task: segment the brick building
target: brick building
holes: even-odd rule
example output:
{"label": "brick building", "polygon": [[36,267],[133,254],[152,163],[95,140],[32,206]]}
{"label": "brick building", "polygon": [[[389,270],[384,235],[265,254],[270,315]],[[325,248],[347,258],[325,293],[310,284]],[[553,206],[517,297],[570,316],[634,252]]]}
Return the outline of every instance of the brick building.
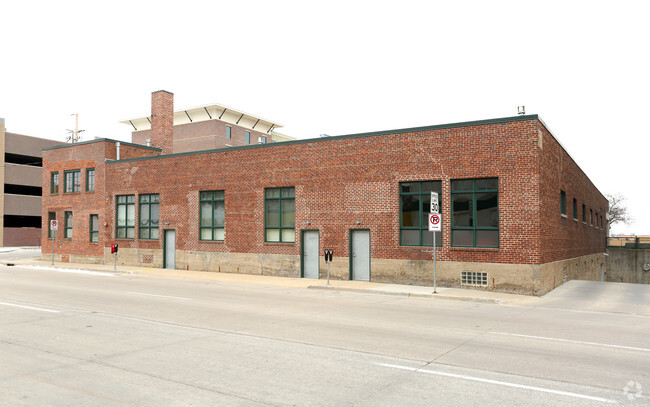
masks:
{"label": "brick building", "polygon": [[[173,94],[166,91],[152,92],[152,111],[150,116],[129,119],[120,122],[132,126],[132,143],[146,145],[156,145],[163,149],[162,154],[179,153],[275,142],[280,142],[294,140],[294,138],[281,134],[276,131],[281,125],[275,122],[219,104],[214,104],[173,111]],[[151,131],[157,125],[158,131]]]}
{"label": "brick building", "polygon": [[[105,139],[45,149],[43,185],[49,189],[53,172],[77,188],[63,187],[62,193],[44,193],[43,217],[61,219],[56,240],[44,229],[41,249],[48,258],[54,245],[56,258],[65,261],[112,262],[110,243],[119,243],[118,263],[190,270],[322,278],[327,269],[321,253],[324,248],[333,249],[332,278],[402,283],[433,284],[432,233],[426,230],[431,191],[439,192],[443,227],[437,235],[437,281],[441,286],[475,285],[540,295],[569,279],[598,279],[605,260],[606,231],[604,217],[609,204],[535,114],[515,117],[332,137],[167,154],[170,132],[152,121],[151,147]],[[154,114],[172,115],[171,108]],[[155,97],[152,112],[159,112]]]}

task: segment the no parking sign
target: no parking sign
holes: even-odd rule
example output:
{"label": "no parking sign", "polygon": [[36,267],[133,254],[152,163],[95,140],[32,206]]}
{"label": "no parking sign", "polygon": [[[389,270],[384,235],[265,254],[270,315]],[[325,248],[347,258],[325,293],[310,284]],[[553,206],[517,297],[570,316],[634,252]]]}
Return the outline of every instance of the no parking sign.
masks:
{"label": "no parking sign", "polygon": [[435,213],[430,213],[428,217],[428,230],[434,232],[439,232],[441,231],[442,223],[441,214]]}

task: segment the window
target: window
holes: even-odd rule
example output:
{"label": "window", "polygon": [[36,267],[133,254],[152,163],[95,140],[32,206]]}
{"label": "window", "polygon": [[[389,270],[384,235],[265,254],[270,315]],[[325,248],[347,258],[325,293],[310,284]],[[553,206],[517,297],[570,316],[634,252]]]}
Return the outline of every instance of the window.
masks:
{"label": "window", "polygon": [[561,199],[561,215],[564,215],[566,218],[567,213],[566,212],[566,193],[565,191],[561,191],[560,197]]}
{"label": "window", "polygon": [[52,220],[56,220],[56,212],[48,212],[48,221],[47,225],[48,231],[48,238],[53,239],[55,238],[55,231],[50,228],[50,225]]}
{"label": "window", "polygon": [[485,178],[483,179],[451,180],[452,218],[452,246],[459,247],[499,247],[498,195],[498,178]]}
{"label": "window", "polygon": [[99,219],[97,214],[91,214],[90,217],[89,225],[90,233],[90,242],[94,243],[98,243],[99,239]]}
{"label": "window", "polygon": [[[441,187],[442,181],[416,181],[414,182],[403,182],[399,184],[400,192],[400,245],[409,246],[432,246],[433,242],[433,232],[428,232],[428,214],[430,210],[431,196],[431,192],[436,192],[440,195],[442,191]],[[436,246],[442,247],[442,232],[436,232]],[[439,196],[439,204],[441,200]]]}
{"label": "window", "polygon": [[589,210],[590,214],[590,226],[593,226],[593,210],[591,209]]}
{"label": "window", "polygon": [[230,126],[226,126],[226,137],[227,139],[231,139],[231,128]]}
{"label": "window", "polygon": [[466,285],[487,285],[487,273],[485,272],[461,271],[461,284]]}
{"label": "window", "polygon": [[51,193],[54,194],[58,194],[59,190],[59,173],[57,172],[52,172],[51,175]]}
{"label": "window", "polygon": [[267,137],[265,136],[260,136],[258,142],[258,143],[262,144],[266,144],[267,142]]}
{"label": "window", "polygon": [[200,240],[211,241],[224,241],[224,236],[225,204],[224,199],[224,191],[205,191],[200,193]]}
{"label": "window", "polygon": [[295,242],[295,191],[294,187],[287,187],[283,188],[270,188],[265,190],[265,241],[270,242]]}
{"label": "window", "polygon": [[246,144],[250,144],[250,133],[249,131],[245,131],[245,142]]}
{"label": "window", "polygon": [[80,170],[73,170],[69,171],[64,171],[64,193],[69,193],[80,192]]}
{"label": "window", "polygon": [[135,199],[134,195],[126,195],[124,196],[117,196],[116,201],[116,238],[121,239],[133,239],[135,230]]}
{"label": "window", "polygon": [[95,170],[94,168],[90,168],[86,170],[86,191],[95,191]]}
{"label": "window", "polygon": [[159,194],[145,194],[139,196],[139,239],[159,239]]}
{"label": "window", "polygon": [[582,219],[583,223],[587,224],[586,223],[586,205],[584,204],[582,204]]}
{"label": "window", "polygon": [[73,213],[70,211],[66,211],[65,214],[64,221],[65,219],[64,232],[64,237],[68,239],[72,238],[73,218]]}

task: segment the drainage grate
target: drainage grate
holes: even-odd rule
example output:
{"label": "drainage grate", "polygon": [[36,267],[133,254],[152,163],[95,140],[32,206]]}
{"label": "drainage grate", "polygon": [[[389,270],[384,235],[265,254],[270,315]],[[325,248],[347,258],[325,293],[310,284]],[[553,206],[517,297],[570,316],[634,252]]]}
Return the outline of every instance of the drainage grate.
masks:
{"label": "drainage grate", "polygon": [[461,274],[461,283],[467,285],[487,285],[488,278],[486,272],[463,271]]}

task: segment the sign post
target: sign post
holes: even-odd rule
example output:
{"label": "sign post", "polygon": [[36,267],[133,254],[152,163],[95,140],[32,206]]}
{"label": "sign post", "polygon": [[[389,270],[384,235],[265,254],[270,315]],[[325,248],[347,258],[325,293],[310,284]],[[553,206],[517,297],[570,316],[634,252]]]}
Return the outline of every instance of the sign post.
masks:
{"label": "sign post", "polygon": [[428,226],[429,231],[433,232],[433,252],[434,274],[434,289],[433,293],[436,294],[437,293],[436,258],[436,232],[441,231],[442,221],[441,215],[439,213],[439,209],[438,192],[431,192],[431,203],[430,208],[431,212],[428,217],[429,221]]}
{"label": "sign post", "polygon": [[56,231],[58,228],[58,223],[56,219],[52,219],[51,221],[50,219],[50,228],[54,233],[53,232],[52,249],[52,265],[54,265],[54,254],[56,235]]}

